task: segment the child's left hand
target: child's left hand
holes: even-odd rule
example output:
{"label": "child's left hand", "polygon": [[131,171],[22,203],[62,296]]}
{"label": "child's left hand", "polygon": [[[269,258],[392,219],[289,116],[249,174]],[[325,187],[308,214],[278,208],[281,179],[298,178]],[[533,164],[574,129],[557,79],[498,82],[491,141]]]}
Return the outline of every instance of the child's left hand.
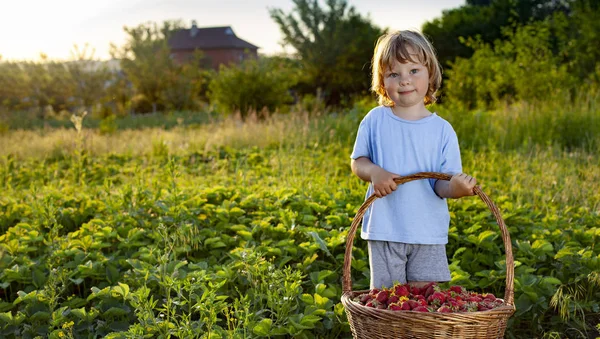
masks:
{"label": "child's left hand", "polygon": [[459,198],[465,196],[470,196],[475,195],[473,188],[476,186],[477,180],[471,176],[464,173],[454,174],[450,180],[449,187],[451,194],[454,198]]}

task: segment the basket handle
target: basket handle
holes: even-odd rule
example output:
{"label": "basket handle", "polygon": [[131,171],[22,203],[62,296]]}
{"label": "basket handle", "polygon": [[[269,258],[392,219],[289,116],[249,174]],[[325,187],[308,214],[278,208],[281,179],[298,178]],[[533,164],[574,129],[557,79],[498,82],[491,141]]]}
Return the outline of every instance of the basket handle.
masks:
{"label": "basket handle", "polygon": [[[503,241],[505,249],[506,261],[506,286],[504,298],[505,303],[512,306],[514,302],[514,261],[512,251],[512,246],[509,233],[498,209],[489,197],[483,192],[478,185],[472,190],[484,201],[495,217],[501,231]],[[361,222],[363,216],[368,208],[377,198],[373,193],[360,207],[352,223],[347,237],[346,248],[344,257],[343,276],[342,285],[343,293],[350,293],[352,288],[351,273],[352,248],[354,239],[358,226]],[[416,180],[432,178],[442,180],[450,180],[451,176],[447,174],[435,172],[421,172],[414,174],[393,179],[397,184],[401,184]]]}

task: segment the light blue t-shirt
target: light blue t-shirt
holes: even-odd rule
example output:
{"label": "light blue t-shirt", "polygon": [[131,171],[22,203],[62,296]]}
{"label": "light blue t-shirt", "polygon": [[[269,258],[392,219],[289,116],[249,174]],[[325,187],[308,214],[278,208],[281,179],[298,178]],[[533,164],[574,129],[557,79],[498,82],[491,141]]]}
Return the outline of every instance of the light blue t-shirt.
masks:
{"label": "light blue t-shirt", "polygon": [[[394,115],[390,107],[380,106],[371,110],[364,118],[360,124],[351,158],[367,157],[375,164],[390,172],[400,175],[407,175],[419,172],[440,172],[452,175],[462,172],[459,145],[455,131],[448,122],[436,114],[414,121],[402,119]],[[441,199],[434,191],[435,179],[412,181],[401,185],[389,195],[375,200],[364,215],[361,235],[362,239],[390,241],[415,244],[444,244],[448,243],[449,214],[446,199]],[[370,183],[365,197],[373,194],[373,187]]]}

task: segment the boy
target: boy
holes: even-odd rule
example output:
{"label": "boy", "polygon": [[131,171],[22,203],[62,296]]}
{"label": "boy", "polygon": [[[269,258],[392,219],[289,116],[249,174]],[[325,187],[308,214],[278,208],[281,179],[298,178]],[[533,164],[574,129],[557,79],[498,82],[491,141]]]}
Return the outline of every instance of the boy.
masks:
{"label": "boy", "polygon": [[[372,90],[378,95],[380,105],[369,112],[360,124],[351,158],[352,171],[361,179],[370,182],[366,197],[374,193],[378,198],[364,215],[361,237],[367,240],[371,273],[371,288],[390,287],[396,281],[420,287],[430,282],[450,281],[450,275],[445,249],[448,238],[449,214],[445,198],[457,198],[474,195],[475,179],[463,173],[457,136],[451,125],[436,114],[429,111],[425,106],[436,101],[435,94],[441,83],[441,69],[431,45],[422,34],[411,31],[401,31],[381,36],[375,48],[372,64],[373,71]],[[424,171],[452,174],[452,180],[420,180],[406,183],[397,192],[393,178]]]}

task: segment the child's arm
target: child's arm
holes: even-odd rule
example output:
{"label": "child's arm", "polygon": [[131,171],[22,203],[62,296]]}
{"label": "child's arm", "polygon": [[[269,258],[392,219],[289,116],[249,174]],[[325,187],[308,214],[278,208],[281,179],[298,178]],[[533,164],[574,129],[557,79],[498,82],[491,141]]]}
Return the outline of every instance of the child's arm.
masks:
{"label": "child's arm", "polygon": [[370,182],[373,184],[374,192],[378,198],[388,195],[397,188],[397,184],[393,180],[393,179],[401,176],[387,171],[373,163],[369,158],[364,157],[360,157],[351,161],[352,172],[364,181]]}
{"label": "child's arm", "polygon": [[436,194],[442,198],[460,198],[466,196],[470,196],[475,195],[473,189],[476,184],[476,179],[464,173],[453,175],[450,181],[444,180],[438,180],[435,184],[434,191],[435,189]]}

